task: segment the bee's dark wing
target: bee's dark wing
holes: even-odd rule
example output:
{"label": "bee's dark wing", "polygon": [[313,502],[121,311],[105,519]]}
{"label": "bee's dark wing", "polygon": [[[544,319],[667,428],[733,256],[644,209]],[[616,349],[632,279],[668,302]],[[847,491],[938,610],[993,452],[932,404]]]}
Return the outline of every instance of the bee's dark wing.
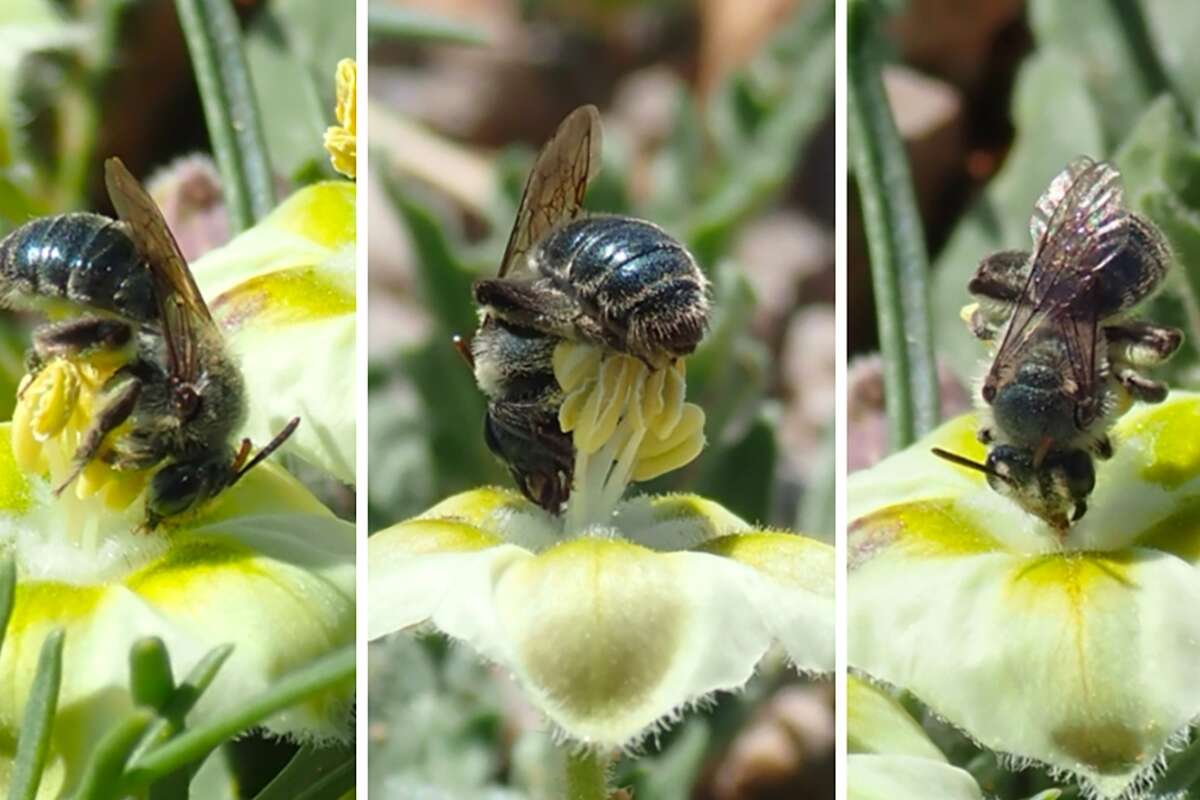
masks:
{"label": "bee's dark wing", "polygon": [[169,374],[186,384],[198,376],[197,348],[200,337],[220,333],[180,250],[157,205],[119,159],[114,157],[105,161],[105,179],[110,199],[151,272],[162,323],[167,352]]}
{"label": "bee's dark wing", "polygon": [[1038,202],[1030,228],[1040,233],[1035,243],[1032,265],[993,362],[992,373],[1014,366],[1045,325],[1054,326],[1065,344],[1069,359],[1068,367],[1073,397],[1089,397],[1097,379],[1098,365],[1099,310],[1095,295],[1101,270],[1125,247],[1129,236],[1130,216],[1124,205],[1119,173],[1110,165],[1083,158],[1073,161],[1054,181]]}
{"label": "bee's dark wing", "polygon": [[573,219],[579,215],[588,184],[600,169],[601,128],[598,110],[592,104],[579,107],[566,117],[539,153],[525,185],[515,221],[499,270],[500,278],[523,268],[525,255],[546,233],[560,222]]}

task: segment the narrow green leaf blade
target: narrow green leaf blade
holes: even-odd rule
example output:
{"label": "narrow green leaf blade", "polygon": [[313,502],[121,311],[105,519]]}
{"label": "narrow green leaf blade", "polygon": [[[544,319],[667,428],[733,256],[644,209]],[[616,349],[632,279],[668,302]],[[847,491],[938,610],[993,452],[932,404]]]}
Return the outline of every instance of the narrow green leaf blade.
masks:
{"label": "narrow green leaf blade", "polygon": [[65,633],[60,627],[51,631],[44,641],[40,652],[37,671],[26,706],[18,743],[9,797],[13,800],[32,800],[36,797],[47,758],[62,676],[62,656]]}

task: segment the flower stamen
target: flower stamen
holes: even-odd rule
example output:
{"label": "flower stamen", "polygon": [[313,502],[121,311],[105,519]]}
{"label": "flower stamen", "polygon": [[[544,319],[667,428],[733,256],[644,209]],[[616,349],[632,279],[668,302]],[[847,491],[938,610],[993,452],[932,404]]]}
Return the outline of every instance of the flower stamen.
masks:
{"label": "flower stamen", "polygon": [[566,529],[576,531],[606,521],[621,499],[629,482],[648,480],[681,467],[693,460],[704,447],[704,412],[697,405],[685,402],[686,391],[685,370],[681,359],[661,369],[652,369],[636,357],[577,342],[560,342],[553,356],[555,377],[566,395],[558,413],[561,430],[572,433],[576,450],[574,481],[566,515]]}

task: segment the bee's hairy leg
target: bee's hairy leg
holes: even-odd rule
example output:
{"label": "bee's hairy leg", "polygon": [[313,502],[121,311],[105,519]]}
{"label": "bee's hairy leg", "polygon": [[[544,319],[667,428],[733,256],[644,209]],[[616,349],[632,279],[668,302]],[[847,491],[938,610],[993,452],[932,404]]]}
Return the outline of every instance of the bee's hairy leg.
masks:
{"label": "bee's hairy leg", "polygon": [[576,310],[571,300],[555,289],[500,279],[484,279],[476,282],[473,287],[474,298],[479,306],[492,309],[507,322],[550,334],[569,337],[575,329],[574,320]]}
{"label": "bee's hairy leg", "polygon": [[981,341],[990,342],[995,340],[1000,329],[997,325],[988,319],[977,303],[967,314],[963,314],[963,318],[971,334]]}
{"label": "bee's hairy leg", "polygon": [[1004,303],[1014,303],[1019,300],[1028,274],[1027,267],[1031,254],[1026,251],[1007,250],[994,253],[982,259],[968,285],[968,291],[973,295]]}
{"label": "bee's hairy leg", "polygon": [[129,418],[137,404],[142,388],[142,381],[129,374],[125,379],[112,387],[111,391],[106,389],[102,404],[91,420],[73,456],[73,468],[67,478],[53,490],[58,495],[69,486],[96,456],[106,436]]}
{"label": "bee's hairy leg", "polygon": [[1108,344],[1108,353],[1110,361],[1117,365],[1132,368],[1157,366],[1165,361],[1176,352],[1182,343],[1182,332],[1175,328],[1160,326],[1133,320],[1120,323],[1105,325],[1103,331]]}
{"label": "bee's hairy leg", "polygon": [[1106,434],[1102,434],[1091,443],[1090,451],[1095,457],[1104,460],[1111,459],[1114,453],[1113,446],[1110,437]]}
{"label": "bee's hairy leg", "polygon": [[1166,399],[1169,389],[1165,382],[1150,380],[1128,364],[1114,364],[1112,370],[1115,378],[1128,393],[1136,399],[1148,403],[1159,403]]}
{"label": "bee's hairy leg", "polygon": [[71,356],[103,350],[118,350],[126,346],[133,338],[133,328],[123,320],[101,317],[81,317],[73,319],[41,325],[33,333],[33,348],[29,357],[37,360],[38,364],[58,356]]}

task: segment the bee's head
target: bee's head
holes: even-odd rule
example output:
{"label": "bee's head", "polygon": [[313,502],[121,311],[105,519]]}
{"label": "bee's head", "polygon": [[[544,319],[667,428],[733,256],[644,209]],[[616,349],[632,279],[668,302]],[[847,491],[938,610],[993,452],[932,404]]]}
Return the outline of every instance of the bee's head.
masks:
{"label": "bee's head", "polygon": [[490,451],[504,462],[516,483],[526,497],[552,514],[558,514],[569,496],[571,487],[573,446],[569,437],[558,429],[555,410],[551,407],[543,420],[534,409],[527,409],[517,417],[497,414],[497,409],[493,406],[485,417],[485,441]]}
{"label": "bee's head", "polygon": [[1064,530],[1084,515],[1089,497],[1095,485],[1095,473],[1092,457],[1083,449],[1050,450],[1038,464],[1035,451],[1031,448],[1002,444],[994,447],[988,455],[985,466],[988,482],[992,489],[1016,502],[1027,511],[1045,520],[1054,527]]}
{"label": "bee's head", "polygon": [[[1027,362],[1018,369],[1012,379],[1001,384],[989,381],[983,386],[983,397],[991,406],[996,423],[1003,433],[1003,439],[1027,447],[1035,447],[1044,442],[1064,443],[1074,441],[1081,430],[1076,405],[1064,391],[1062,375],[1056,370],[1043,364]],[[1083,420],[1087,425],[1092,420]]]}
{"label": "bee's head", "polygon": [[146,501],[146,529],[152,529],[163,519],[190,511],[218,494],[236,478],[237,474],[233,467],[234,459],[230,453],[219,452],[187,460],[180,460],[165,466],[156,473],[149,484]]}

